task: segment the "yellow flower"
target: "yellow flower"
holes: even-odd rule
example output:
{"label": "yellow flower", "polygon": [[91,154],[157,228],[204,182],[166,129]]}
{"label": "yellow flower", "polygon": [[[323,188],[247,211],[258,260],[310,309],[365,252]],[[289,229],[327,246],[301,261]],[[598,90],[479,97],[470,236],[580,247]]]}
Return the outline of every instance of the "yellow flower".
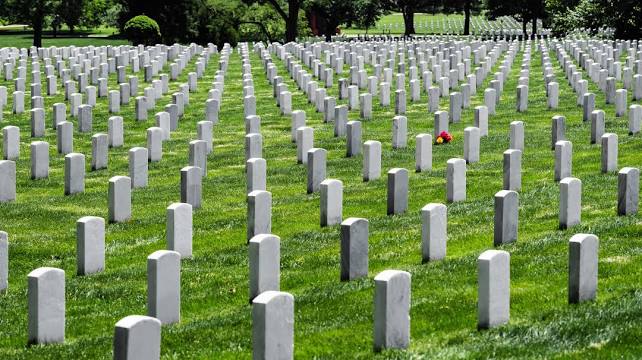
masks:
{"label": "yellow flower", "polygon": [[442,144],[444,140],[443,139],[441,136],[439,136],[436,141],[438,144]]}

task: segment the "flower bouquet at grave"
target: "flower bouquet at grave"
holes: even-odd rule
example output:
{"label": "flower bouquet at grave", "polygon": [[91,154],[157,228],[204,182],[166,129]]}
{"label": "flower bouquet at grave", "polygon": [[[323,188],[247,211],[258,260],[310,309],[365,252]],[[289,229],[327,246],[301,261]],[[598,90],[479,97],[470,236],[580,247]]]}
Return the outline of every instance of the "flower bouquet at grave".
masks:
{"label": "flower bouquet at grave", "polygon": [[452,135],[450,134],[446,131],[442,131],[437,138],[436,141],[437,144],[445,144],[450,143],[453,139]]}

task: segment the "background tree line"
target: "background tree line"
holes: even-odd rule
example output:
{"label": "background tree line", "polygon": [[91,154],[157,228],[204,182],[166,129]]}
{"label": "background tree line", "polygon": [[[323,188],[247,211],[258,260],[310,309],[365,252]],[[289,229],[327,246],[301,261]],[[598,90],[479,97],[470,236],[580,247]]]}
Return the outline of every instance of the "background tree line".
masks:
{"label": "background tree line", "polygon": [[292,41],[299,37],[311,35],[309,23],[313,20],[316,29],[327,39],[336,33],[337,28],[344,26],[357,26],[367,30],[373,27],[382,15],[393,12],[401,13],[404,20],[404,35],[415,34],[414,15],[418,13],[464,13],[464,34],[470,34],[470,20],[472,15],[481,14],[491,19],[501,16],[511,16],[521,22],[524,35],[528,35],[527,24],[531,24],[530,34],[537,34],[538,18],[557,35],[561,36],[581,27],[595,34],[607,26],[615,30],[614,37],[622,39],[642,38],[642,1],[638,0],[396,0],[142,0],[0,0],[0,20],[7,23],[27,24],[33,29],[34,45],[41,46],[43,31],[49,28],[54,35],[64,26],[71,34],[79,28],[95,28],[101,26],[117,28],[122,32],[126,22],[134,16],[143,14],[155,20],[160,28],[160,41],[166,43],[195,41],[200,43],[211,42],[219,44],[226,42],[235,43],[240,40]]}

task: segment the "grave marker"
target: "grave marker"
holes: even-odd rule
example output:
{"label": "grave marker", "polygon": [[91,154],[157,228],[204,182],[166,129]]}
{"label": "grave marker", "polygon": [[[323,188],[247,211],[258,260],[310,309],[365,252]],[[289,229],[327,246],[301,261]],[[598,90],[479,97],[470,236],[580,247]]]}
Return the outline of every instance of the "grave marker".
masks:
{"label": "grave marker", "polygon": [[131,217],[131,178],[124,176],[115,176],[109,179],[108,198],[108,218],[110,223],[119,223],[128,221]]}
{"label": "grave marker", "polygon": [[65,272],[60,269],[49,267],[42,267],[34,270],[28,274],[28,340],[29,344],[38,344],[63,343],[65,338]]}
{"label": "grave marker", "polygon": [[598,253],[599,241],[596,235],[589,234],[576,234],[569,240],[569,267],[568,290],[568,297],[569,303],[579,303],[585,301],[594,300],[596,297],[598,277]]}
{"label": "grave marker", "polygon": [[0,203],[8,202],[16,200],[16,162],[9,160],[0,160]]}
{"label": "grave marker", "polygon": [[521,191],[521,165],[522,151],[515,149],[508,149],[503,154],[503,190]]}
{"label": "grave marker", "polygon": [[92,171],[107,168],[108,162],[108,134],[99,133],[92,136],[92,150],[91,167]]}
{"label": "grave marker", "polygon": [[387,214],[389,215],[400,214],[406,212],[408,205],[409,178],[407,169],[402,168],[392,168],[388,173],[387,196]]}
{"label": "grave marker", "polygon": [[130,149],[128,153],[129,167],[129,176],[131,180],[131,184],[132,188],[143,188],[147,186],[148,182],[148,149],[141,147],[135,147]]}
{"label": "grave marker", "polygon": [[386,270],[375,276],[374,321],[374,348],[376,352],[386,349],[395,348],[404,349],[408,347],[410,339],[410,308],[411,276],[408,272],[395,270]]}
{"label": "grave marker", "polygon": [[554,180],[559,181],[564,178],[571,177],[572,173],[572,143],[568,141],[558,141],[555,145],[555,159]]}
{"label": "grave marker", "polygon": [[447,209],[445,205],[436,203],[429,203],[421,209],[422,223],[422,261],[425,262],[444,259],[446,255],[447,237]]}
{"label": "grave marker", "polygon": [[518,233],[519,209],[519,196],[517,192],[508,190],[501,190],[495,194],[495,200],[494,205],[495,209],[494,222],[494,245],[497,246],[517,241]]}
{"label": "grave marker", "polygon": [[161,337],[161,321],[152,317],[137,315],[130,315],[120,320],[116,323],[114,332],[113,355],[114,360],[155,360],[160,359]]}
{"label": "grave marker", "polygon": [[64,178],[65,182],[64,193],[66,195],[70,195],[78,193],[83,193],[85,189],[85,158],[84,154],[78,153],[70,153],[65,156],[65,169]]}
{"label": "grave marker", "polygon": [[193,214],[192,205],[185,203],[174,203],[167,207],[166,216],[166,233],[167,249],[178,252],[182,258],[191,258],[192,256]]}
{"label": "grave marker", "polygon": [[77,275],[87,275],[103,271],[105,267],[105,222],[102,217],[86,216],[79,219],[76,224],[77,252]]}
{"label": "grave marker", "polygon": [[618,165],[618,138],[617,134],[613,133],[605,133],[601,138],[601,171],[605,173],[617,171]]}
{"label": "grave marker", "polygon": [[258,234],[250,239],[248,248],[249,254],[249,296],[250,302],[263,293],[267,291],[280,291],[280,237],[270,234]]}
{"label": "grave marker", "polygon": [[466,200],[466,161],[463,159],[454,158],[447,161],[446,179],[447,201],[450,202],[458,202]]}
{"label": "grave marker", "polygon": [[508,323],[510,315],[510,253],[500,250],[487,250],[478,257],[478,329],[487,329]]}
{"label": "grave marker", "polygon": [[342,220],[343,196],[343,184],[340,180],[330,179],[326,179],[320,183],[320,226],[322,227],[340,224]]}
{"label": "grave marker", "polygon": [[266,176],[267,167],[265,159],[261,158],[252,158],[246,161],[246,178],[247,176],[246,189],[248,193],[249,193],[255,190],[266,190],[266,182],[267,174]]}
{"label": "grave marker", "polygon": [[158,250],[147,257],[147,282],[148,286],[147,301],[148,315],[157,319],[163,324],[171,324],[180,322],[180,290],[181,254],[175,251],[163,250]]}
{"label": "grave marker", "polygon": [[275,291],[265,291],[252,300],[252,335],[253,359],[293,359],[294,355],[293,349],[294,345],[294,298],[290,293]]}
{"label": "grave marker", "polygon": [[348,281],[363,277],[367,277],[368,273],[368,248],[369,226],[368,220],[360,218],[349,218],[341,223],[341,281]]}
{"label": "grave marker", "polygon": [[578,178],[566,177],[560,181],[560,194],[559,217],[559,224],[561,229],[566,229],[574,226],[580,224],[581,220],[581,209],[582,183]]}
{"label": "grave marker", "polygon": [[254,236],[261,234],[271,234],[272,214],[272,195],[269,191],[256,190],[251,192],[247,196],[247,239],[248,243]]}
{"label": "grave marker", "polygon": [[201,207],[202,197],[202,172],[201,168],[194,166],[186,166],[181,169],[181,202],[190,204],[194,209],[198,209]]}
{"label": "grave marker", "polygon": [[30,148],[31,168],[31,179],[43,179],[49,177],[49,143],[42,141],[31,142]]}
{"label": "grave marker", "polygon": [[635,214],[638,212],[639,197],[639,177],[640,172],[638,168],[626,167],[620,170],[618,174],[618,201],[617,212],[619,216],[625,216]]}

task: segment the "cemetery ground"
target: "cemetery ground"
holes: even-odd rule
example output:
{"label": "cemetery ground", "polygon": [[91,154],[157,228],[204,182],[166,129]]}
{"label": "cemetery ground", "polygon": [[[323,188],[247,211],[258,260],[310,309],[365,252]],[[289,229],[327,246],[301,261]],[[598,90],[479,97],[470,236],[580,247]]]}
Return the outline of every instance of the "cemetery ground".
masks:
{"label": "cemetery ground", "polygon": [[[481,139],[480,162],[467,165],[467,201],[448,204],[448,244],[446,260],[421,263],[421,208],[428,203],[446,203],[446,160],[463,156],[464,128],[473,124],[473,107],[481,104],[491,76],[478,88],[460,122],[449,125],[455,141],[445,145],[433,145],[433,171],[415,173],[415,135],[433,132],[433,114],[427,111],[427,95],[422,91],[420,102],[408,102],[408,147],[400,149],[391,148],[393,107],[382,108],[373,96],[373,119],[362,121],[363,139],[382,142],[382,178],[368,182],[362,180],[362,155],[346,157],[346,139],[333,137],[333,123],[326,123],[289,76],[282,61],[272,56],[292,95],[292,110],[306,110],[307,125],[314,128],[314,146],[328,150],[327,177],[343,181],[343,218],[360,217],[369,220],[369,277],[341,283],[339,226],[319,227],[319,193],[306,195],[306,167],[296,163],[296,145],[290,141],[291,117],[280,115],[258,55],[249,49],[263,140],[263,157],[267,162],[267,189],[273,196],[272,233],[281,238],[281,288],[295,297],[295,358],[410,358],[565,357],[578,358],[639,356],[642,318],[642,230],[638,216],[617,216],[617,173],[600,173],[600,145],[590,145],[590,122],[582,122],[582,110],[552,51],[550,56],[560,89],[558,110],[547,109],[540,53],[533,42],[527,112],[515,112],[516,90],[523,50],[518,51],[495,114],[489,117],[489,136]],[[103,272],[87,276],[76,276],[76,220],[89,215],[107,218],[107,190],[109,177],[128,174],[128,149],[146,144],[146,129],[154,125],[153,114],[162,110],[195,66],[192,61],[145,121],[135,121],[135,100],[121,107],[125,128],[125,146],[110,149],[108,170],[88,171],[84,194],[64,196],[64,157],[55,151],[56,134],[51,128],[51,105],[65,99],[59,85],[58,95],[45,98],[46,136],[50,146],[50,172],[47,180],[30,180],[29,111],[15,116],[7,105],[1,125],[17,125],[21,132],[20,158],[17,162],[17,202],[0,204],[0,229],[10,234],[9,289],[0,298],[0,359],[112,358],[114,323],[130,314],[146,314],[146,257],[154,251],[166,248],[165,231],[167,205],[180,201],[180,169],[188,164],[188,142],[196,138],[196,123],[204,119],[205,104],[218,64],[218,55],[213,55],[177,129],[163,145],[163,160],[149,164],[149,186],[132,191],[132,220],[106,226],[106,266]],[[246,243],[246,193],[241,58],[235,50],[230,56],[218,124],[214,128],[214,149],[208,158],[208,174],[203,180],[203,207],[194,212],[193,259],[181,260],[181,322],[162,327],[162,358],[250,358],[252,351],[252,311],[248,299],[248,247]],[[510,253],[511,290],[510,323],[492,330],[477,331],[477,257],[493,247],[494,194],[502,189],[502,153],[509,148],[509,124],[517,119],[525,123],[525,148],[522,160],[522,189],[519,193],[519,236],[517,242],[497,247]],[[385,269],[405,270],[412,274],[410,347],[406,349],[373,353],[373,277]],[[65,344],[27,346],[27,273],[41,266],[59,267],[66,272],[66,335]],[[553,178],[554,152],[550,149],[552,116],[566,116],[566,136],[573,144],[573,176],[582,180],[582,224],[567,230],[558,229],[559,185]],[[568,305],[568,240],[576,233],[592,233],[600,237],[598,300],[575,305]],[[619,135],[619,167],[640,167],[642,146],[640,135],[628,135],[628,116],[615,118],[614,105],[605,105],[604,95],[589,81],[589,91],[596,93],[596,107],[606,111],[606,129]],[[410,170],[408,211],[400,215],[386,216],[386,171],[399,167]],[[99,98],[93,111],[94,133],[107,132],[107,98]],[[74,150],[91,158],[91,135],[74,131]],[[110,74],[109,89],[117,88],[116,74]],[[359,110],[349,112],[348,120],[359,120]],[[327,92],[337,98],[338,87],[336,83]],[[441,110],[448,110],[448,98],[441,98]],[[1,80],[0,84],[12,90],[14,82]],[[139,72],[139,95],[146,86]]]}

